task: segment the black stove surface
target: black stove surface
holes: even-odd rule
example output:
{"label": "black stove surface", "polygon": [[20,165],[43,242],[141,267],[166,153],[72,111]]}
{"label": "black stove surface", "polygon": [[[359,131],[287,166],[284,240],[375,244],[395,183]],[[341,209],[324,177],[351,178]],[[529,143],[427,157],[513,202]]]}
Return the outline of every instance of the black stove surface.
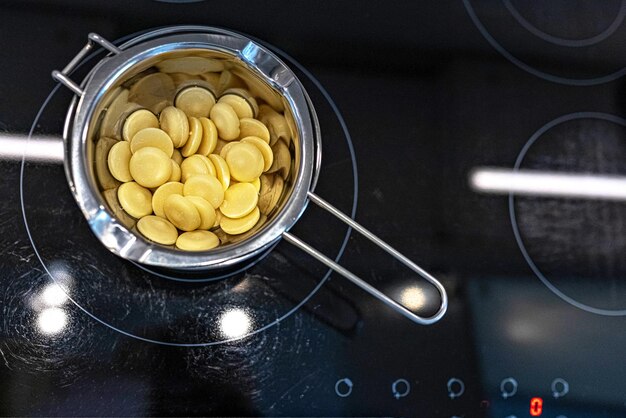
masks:
{"label": "black stove surface", "polygon": [[[278,1],[261,3],[212,1],[173,4],[155,1],[109,2],[44,1],[5,1],[0,6],[2,44],[0,120],[0,216],[0,415],[60,416],[213,415],[291,416],[558,417],[626,417],[626,257],[626,205],[617,185],[626,173],[626,129],[624,91],[626,32],[626,1],[487,1],[467,0],[390,3]],[[89,31],[117,41],[152,28],[179,24],[213,25],[240,31],[265,42],[294,70],[311,95],[323,132],[323,161],[317,192],[441,280],[450,298],[447,316],[431,327],[414,324],[287,243],[279,242],[260,262],[220,277],[213,273],[191,277],[134,265],[109,253],[91,233],[68,188],[58,144],[71,94],[53,83],[49,72],[63,67],[84,44]],[[417,285],[410,271],[320,209],[310,205],[292,231],[373,284],[422,312],[431,312],[438,301],[431,288]],[[516,171],[553,174],[525,187],[553,190],[539,196],[535,191],[491,193],[499,179]],[[562,185],[585,174],[614,182],[579,183],[566,194]]]}

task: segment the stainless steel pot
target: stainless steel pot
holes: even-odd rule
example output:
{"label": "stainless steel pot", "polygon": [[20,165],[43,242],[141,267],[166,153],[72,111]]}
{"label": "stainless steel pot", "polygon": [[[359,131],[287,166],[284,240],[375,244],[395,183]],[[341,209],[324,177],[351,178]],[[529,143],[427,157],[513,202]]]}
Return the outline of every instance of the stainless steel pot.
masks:
{"label": "stainless steel pot", "polygon": [[[148,32],[117,47],[97,34],[89,34],[87,44],[62,71],[53,71],[52,76],[75,93],[67,114],[63,133],[65,149],[65,170],[73,195],[97,238],[112,252],[123,258],[143,264],[178,270],[209,270],[230,267],[259,255],[281,238],[301,249],[416,323],[431,324],[442,318],[447,309],[447,295],[443,286],[431,275],[313,192],[321,164],[321,137],[315,111],[304,88],[291,70],[268,49],[240,34],[217,28],[197,26],[175,26]],[[206,252],[188,252],[150,242],[114,217],[103,198],[96,181],[94,171],[94,144],[96,128],[114,90],[134,76],[165,59],[185,56],[226,57],[277,93],[296,127],[293,140],[294,173],[277,210],[264,226],[247,239]],[[430,317],[421,317],[381,292],[298,238],[288,231],[300,217],[310,200],[365,236],[436,287],[442,297],[438,311]],[[96,45],[102,46],[110,53],[95,65],[79,86],[68,76]]]}

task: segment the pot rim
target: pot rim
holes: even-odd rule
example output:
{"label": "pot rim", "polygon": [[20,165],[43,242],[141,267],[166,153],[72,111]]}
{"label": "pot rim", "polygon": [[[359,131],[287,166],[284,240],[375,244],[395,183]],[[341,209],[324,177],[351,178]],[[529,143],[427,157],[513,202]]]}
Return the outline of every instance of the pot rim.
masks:
{"label": "pot rim", "polygon": [[[268,49],[244,35],[228,30],[206,26],[172,26],[148,32],[132,39],[119,46],[120,54],[109,55],[98,62],[82,82],[83,95],[72,100],[67,115],[64,131],[66,173],[71,190],[93,233],[110,251],[126,259],[147,265],[182,270],[205,270],[227,268],[262,253],[292,227],[302,214],[308,203],[307,195],[315,185],[321,162],[321,140],[319,123],[310,99],[303,86],[289,67]],[[240,60],[252,71],[259,75],[279,92],[289,106],[297,126],[300,145],[291,192],[280,211],[260,230],[241,242],[202,252],[187,252],[166,247],[149,241],[128,229],[110,213],[93,177],[89,173],[89,162],[86,149],[89,127],[98,105],[105,95],[128,70],[153,56],[183,49],[217,51],[229,54]]]}

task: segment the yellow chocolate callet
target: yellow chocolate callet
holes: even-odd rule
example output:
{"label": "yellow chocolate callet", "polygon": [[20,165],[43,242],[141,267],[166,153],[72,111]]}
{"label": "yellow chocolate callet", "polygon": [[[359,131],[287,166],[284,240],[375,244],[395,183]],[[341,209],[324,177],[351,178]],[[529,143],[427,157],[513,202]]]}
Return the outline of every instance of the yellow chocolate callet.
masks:
{"label": "yellow chocolate callet", "polygon": [[230,173],[228,165],[224,159],[220,156],[215,154],[210,154],[208,157],[213,164],[216,171],[216,178],[220,181],[225,191],[230,185]]}
{"label": "yellow chocolate callet", "polygon": [[215,208],[221,207],[220,206],[224,200],[225,192],[221,183],[216,177],[209,175],[194,175],[187,180],[184,184],[183,193],[184,196],[199,196],[207,201]]}
{"label": "yellow chocolate callet", "polygon": [[228,165],[230,175],[235,179],[242,182],[247,182],[252,181],[261,175],[264,169],[265,161],[261,152],[254,144],[242,143],[237,144],[230,149],[225,159]]}
{"label": "yellow chocolate callet", "polygon": [[178,237],[178,232],[172,223],[165,219],[154,215],[148,215],[140,219],[137,224],[137,229],[149,240],[165,245],[171,245],[175,243]]}
{"label": "yellow chocolate callet", "polygon": [[257,147],[257,148],[261,153],[263,157],[264,163],[263,172],[267,171],[272,165],[274,156],[273,157],[273,152],[271,148],[268,143],[267,143],[262,139],[258,137],[252,136],[241,139],[241,142],[245,143],[249,143]]}
{"label": "yellow chocolate callet", "polygon": [[171,223],[179,229],[185,231],[192,231],[198,228],[201,223],[200,215],[194,204],[189,199],[177,194],[172,194],[166,198],[165,202],[163,207],[167,218]]}
{"label": "yellow chocolate callet", "polygon": [[168,157],[172,157],[174,148],[173,143],[169,135],[164,131],[158,128],[144,128],[135,134],[130,141],[131,151],[133,153],[142,148],[151,147],[157,148],[163,151]]}
{"label": "yellow chocolate callet", "polygon": [[[123,139],[122,135],[123,131],[123,126],[124,122],[129,115],[138,110],[143,109],[140,105],[133,102],[128,102],[123,108],[119,117],[115,123],[113,129],[115,133],[115,139]],[[104,118],[103,121],[104,124]]]}
{"label": "yellow chocolate callet", "polygon": [[258,113],[259,109],[258,103],[251,93],[247,89],[243,88],[229,88],[221,93],[221,97],[233,94],[244,98],[252,108],[253,112],[253,116],[251,117],[255,117]]}
{"label": "yellow chocolate callet", "polygon": [[172,172],[168,181],[173,182],[179,182],[181,179],[182,172],[180,167],[173,159],[171,160]]}
{"label": "yellow chocolate callet", "polygon": [[277,91],[264,82],[259,78],[255,77],[251,77],[247,74],[248,69],[241,67],[231,69],[234,73],[244,78],[252,95],[262,100],[270,105],[274,109],[277,111],[283,111],[284,107],[283,103],[283,99],[278,91]]}
{"label": "yellow chocolate callet", "polygon": [[212,92],[206,88],[198,86],[192,86],[184,88],[178,92],[174,102],[175,106],[185,112],[189,117],[205,117],[209,116],[210,111],[216,102],[216,98]]}
{"label": "yellow chocolate callet", "polygon": [[130,92],[128,100],[148,109],[154,113],[158,113],[166,106],[171,103],[175,89],[175,85],[172,79],[167,74],[159,73],[152,73],[141,78],[130,87]]}
{"label": "yellow chocolate callet", "polygon": [[179,93],[188,88],[195,87],[203,88],[208,91],[215,96],[214,91],[215,91],[215,87],[213,84],[203,80],[201,76],[197,76],[193,79],[189,79],[179,84]]}
{"label": "yellow chocolate callet", "polygon": [[236,75],[232,72],[228,70],[225,70],[221,72],[218,82],[218,93],[220,93],[231,88],[238,87],[244,87],[245,85],[241,78]]}
{"label": "yellow chocolate callet", "polygon": [[174,194],[183,195],[183,184],[179,182],[168,182],[157,188],[153,195],[151,204],[154,214],[163,218],[166,218],[164,207],[165,201],[170,195]]}
{"label": "yellow chocolate callet", "polygon": [[164,60],[156,64],[156,67],[161,71],[165,73],[183,73],[191,75],[199,75],[208,72],[218,72],[224,70],[224,65],[222,61],[218,59],[195,56],[184,56],[186,57],[175,58]]}
{"label": "yellow chocolate callet", "polygon": [[203,133],[202,126],[198,118],[194,117],[189,117],[189,121],[188,119],[190,129],[189,136],[184,146],[181,151],[182,155],[186,157],[190,156],[196,153],[202,141]]}
{"label": "yellow chocolate callet", "polygon": [[270,140],[270,133],[267,127],[263,123],[256,119],[250,118],[244,118],[240,120],[240,134],[239,139],[244,138],[249,136],[253,136],[261,138],[264,141],[269,144]]}
{"label": "yellow chocolate callet", "polygon": [[173,106],[168,106],[162,110],[159,116],[159,120],[162,131],[163,130],[169,135],[173,143],[174,147],[178,148],[183,146],[187,141],[189,134],[189,125],[187,117],[183,111]]}
{"label": "yellow chocolate callet", "polygon": [[212,232],[201,230],[196,231],[185,232],[180,235],[176,241],[176,245],[179,249],[187,251],[205,251],[217,247],[220,242],[219,238]]}
{"label": "yellow chocolate callet", "polygon": [[234,235],[241,234],[248,231],[253,228],[258,221],[260,217],[260,213],[259,208],[255,206],[251,212],[245,216],[237,219],[230,218],[224,215],[221,219],[220,224],[221,229],[225,232],[229,234]]}
{"label": "yellow chocolate callet", "polygon": [[181,178],[184,183],[191,177],[195,175],[211,175],[215,176],[216,172],[215,168],[211,161],[206,157],[202,155],[196,154],[184,159],[181,165],[181,169],[182,173]]}
{"label": "yellow chocolate callet", "polygon": [[174,149],[173,153],[171,158],[180,166],[182,164],[183,158],[182,153],[181,155],[180,150],[176,149]]}
{"label": "yellow chocolate callet", "polygon": [[[134,153],[130,159],[130,173],[133,179],[143,187],[152,188],[157,187],[163,184],[170,178],[172,169],[171,160],[167,154],[158,148],[150,147],[146,147],[138,150]],[[125,141],[120,143],[126,143]]]}
{"label": "yellow chocolate callet", "polygon": [[198,149],[196,153],[206,156],[213,152],[217,144],[218,136],[217,128],[213,122],[209,119],[205,117],[200,117],[199,120],[201,124],[202,128],[202,140]]}
{"label": "yellow chocolate callet", "polygon": [[113,97],[111,101],[108,105],[105,112],[100,125],[100,135],[103,136],[121,139],[121,134],[118,123],[121,115],[124,113],[128,105],[129,91],[120,87],[113,92],[109,97]]}
{"label": "yellow chocolate callet", "polygon": [[274,180],[277,176],[274,174],[263,174],[260,178],[260,183],[259,198],[258,205],[261,213],[265,215],[269,213],[272,208],[270,208],[270,204],[273,196],[274,190]]}
{"label": "yellow chocolate callet", "polygon": [[221,74],[220,72],[205,72],[207,73],[200,74],[200,76],[207,84],[211,86],[211,90],[215,92],[216,91],[218,90],[219,82],[219,81]]}
{"label": "yellow chocolate callet", "polygon": [[291,154],[287,145],[282,141],[278,141],[271,147],[273,152],[274,160],[269,170],[266,171],[269,173],[278,173],[283,179],[287,179],[291,168],[292,159]]}
{"label": "yellow chocolate callet", "polygon": [[233,238],[231,238],[231,242],[237,242],[241,241],[250,237],[254,234],[264,225],[267,220],[267,216],[260,213],[260,216],[258,220],[252,228],[244,233],[237,235],[228,235]]}
{"label": "yellow chocolate callet", "polygon": [[291,131],[285,117],[282,114],[278,113],[268,105],[261,105],[259,112],[258,119],[267,126],[270,133],[270,144],[273,145],[280,139],[289,144],[291,137]]}
{"label": "yellow chocolate callet", "polygon": [[240,218],[245,216],[251,212],[256,208],[258,201],[258,194],[255,186],[249,183],[238,183],[230,186],[224,193],[224,200],[219,208],[223,215],[230,218]]}
{"label": "yellow chocolate callet", "polygon": [[260,178],[256,178],[251,182],[249,183],[252,184],[254,186],[258,193],[259,192],[260,192],[261,185],[260,180]]}
{"label": "yellow chocolate callet", "polygon": [[166,107],[171,105],[172,103],[168,100],[161,100],[154,104],[149,108],[153,113],[158,114]]}
{"label": "yellow chocolate callet", "polygon": [[152,214],[152,207],[151,203],[152,199],[152,195],[149,190],[141,186],[135,182],[128,182],[121,185],[118,189],[118,200],[125,211],[134,218],[140,218]]}
{"label": "yellow chocolate callet", "polygon": [[95,169],[97,178],[102,190],[106,190],[114,188],[120,184],[119,181],[114,178],[110,172],[108,166],[108,155],[111,149],[118,141],[118,140],[106,137],[101,137],[96,144],[95,153]]}
{"label": "yellow chocolate callet", "polygon": [[[246,183],[252,184],[259,193],[260,193],[261,187],[261,183],[260,178],[257,178],[252,181]],[[241,183],[231,178],[231,186],[234,184]]]}
{"label": "yellow chocolate callet", "polygon": [[223,216],[220,210],[218,209],[215,210],[216,216],[215,221],[213,227],[214,228],[220,227],[219,226],[220,222]]}
{"label": "yellow chocolate callet", "polygon": [[227,244],[232,241],[233,236],[226,233],[220,228],[216,228],[213,232],[217,235],[220,240],[221,244],[223,245]]}
{"label": "yellow chocolate callet", "polygon": [[114,188],[103,191],[102,194],[111,211],[116,219],[117,220],[128,228],[132,228],[135,224],[136,220],[132,218],[129,214],[124,211],[118,199],[117,194],[118,188]]}
{"label": "yellow chocolate callet", "polygon": [[283,194],[284,186],[284,182],[281,176],[274,174],[263,174],[260,181],[261,185],[259,193],[259,200],[258,205],[262,214],[268,214],[275,208]]}
{"label": "yellow chocolate callet", "polygon": [[225,103],[231,106],[237,115],[239,119],[244,118],[252,118],[254,115],[254,110],[251,104],[243,97],[237,94],[225,94],[220,97],[217,103]]}
{"label": "yellow chocolate callet", "polygon": [[123,123],[122,134],[123,139],[127,141],[131,141],[136,133],[146,128],[159,128],[159,123],[158,118],[150,111],[146,109],[139,109],[130,114]]}
{"label": "yellow chocolate callet", "polygon": [[216,212],[213,206],[208,201],[203,198],[198,196],[194,196],[190,195],[185,197],[192,202],[198,211],[201,219],[201,223],[198,229],[207,230],[213,227],[215,223],[216,217]]}
{"label": "yellow chocolate callet", "polygon": [[215,166],[211,160],[206,156],[199,154],[195,154],[198,156],[195,158],[198,158],[204,162],[208,169],[210,175],[216,177],[216,171]]}
{"label": "yellow chocolate callet", "polygon": [[219,137],[226,141],[237,139],[240,133],[239,126],[239,118],[237,114],[231,106],[225,103],[221,103],[217,102],[212,108],[210,112],[210,118],[214,123],[217,129]]}
{"label": "yellow chocolate callet", "polygon": [[210,153],[218,155],[220,154],[222,149],[228,144],[231,142],[225,141],[223,140],[218,138],[216,145],[216,146],[212,152]]}
{"label": "yellow chocolate callet", "polygon": [[108,167],[111,174],[114,178],[122,182],[132,181],[133,178],[129,169],[129,165],[132,155],[130,143],[126,141],[120,141],[112,146],[108,154]]}
{"label": "yellow chocolate callet", "polygon": [[231,148],[240,142],[238,141],[232,141],[234,142],[230,142],[223,146],[219,153],[219,154],[222,158],[226,159],[226,156]]}
{"label": "yellow chocolate callet", "polygon": [[295,139],[299,136],[298,131],[298,129],[295,123],[295,121],[291,114],[286,112],[285,115],[285,119],[287,123],[289,130],[289,135],[291,139]]}
{"label": "yellow chocolate callet", "polygon": [[174,72],[176,73],[168,73],[168,74],[171,78],[176,86],[177,87],[181,87],[182,84],[190,82],[195,82],[201,80],[201,77],[198,75],[191,75],[183,73],[178,73]]}

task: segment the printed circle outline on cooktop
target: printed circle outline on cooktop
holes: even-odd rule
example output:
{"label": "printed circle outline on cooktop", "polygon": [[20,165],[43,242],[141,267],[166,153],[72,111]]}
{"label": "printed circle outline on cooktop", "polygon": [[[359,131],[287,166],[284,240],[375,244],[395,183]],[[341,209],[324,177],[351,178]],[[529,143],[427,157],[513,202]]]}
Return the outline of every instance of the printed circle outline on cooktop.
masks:
{"label": "printed circle outline on cooktop", "polygon": [[[626,309],[608,309],[595,307],[581,302],[566,294],[550,281],[539,268],[530,255],[522,238],[517,220],[517,216],[515,208],[515,193],[509,193],[508,198],[509,216],[514,236],[517,244],[526,262],[532,271],[549,290],[565,302],[577,308],[590,313],[606,316],[626,316]],[[518,155],[514,164],[513,171],[518,171],[528,151],[532,146],[542,135],[558,125],[575,120],[586,119],[596,119],[611,122],[626,128],[626,119],[614,115],[598,112],[577,112],[558,117],[544,125],[531,136]]]}
{"label": "printed circle outline on cooktop", "polygon": [[[333,269],[328,269],[319,281],[305,297],[276,319],[248,333],[232,338],[225,338],[217,341],[201,342],[183,342],[163,341],[142,336],[113,325],[94,314],[83,306],[68,293],[65,288],[58,283],[54,275],[44,261],[36,245],[28,223],[24,198],[24,173],[26,162],[24,153],[20,171],[20,202],[23,220],[29,240],[38,259],[49,277],[64,291],[71,302],[91,318],[105,326],[123,335],[142,341],[166,346],[195,347],[212,346],[244,339],[264,331],[278,324],[292,315],[310,300],[330,277]],[[337,106],[320,82],[305,68],[285,52],[276,47],[264,44],[269,48],[289,61],[296,68],[304,74],[319,92],[327,103],[340,126],[350,158],[351,172],[353,179],[352,186],[354,190],[352,198],[350,215],[353,219],[356,214],[358,198],[358,170],[356,164],[356,157],[350,133],[343,117]],[[57,84],[50,93],[36,115],[28,135],[28,140],[26,145],[34,143],[31,139],[44,110],[61,86]],[[333,258],[338,262],[345,251],[352,229],[347,227],[337,255]],[[144,32],[143,31],[115,40],[116,45]],[[87,58],[81,65],[93,59],[100,51],[96,51]],[[168,279],[172,278],[155,275],[158,277]],[[270,254],[269,250],[265,255]]]}
{"label": "printed circle outline on cooktop", "polygon": [[[520,59],[511,53],[500,43],[495,38],[487,29],[478,16],[470,0],[463,0],[464,7],[473,23],[480,33],[491,46],[501,55],[517,67],[535,76],[554,83],[575,86],[592,86],[607,83],[619,79],[626,74],[626,66],[620,69],[608,74],[602,76],[586,78],[570,78],[560,76],[540,70]],[[617,25],[613,31],[614,32],[621,25]],[[619,13],[622,13],[622,6]],[[527,30],[528,28],[521,26]],[[541,40],[546,40],[540,37]]]}
{"label": "printed circle outline on cooktop", "polygon": [[587,38],[579,39],[570,39],[551,35],[534,25],[520,13],[510,0],[503,0],[504,5],[517,22],[529,32],[539,38],[547,42],[560,46],[576,48],[594,45],[606,39],[614,33],[623,22],[626,15],[626,0],[622,0],[620,4],[619,10],[614,19],[604,30],[597,34]]}

